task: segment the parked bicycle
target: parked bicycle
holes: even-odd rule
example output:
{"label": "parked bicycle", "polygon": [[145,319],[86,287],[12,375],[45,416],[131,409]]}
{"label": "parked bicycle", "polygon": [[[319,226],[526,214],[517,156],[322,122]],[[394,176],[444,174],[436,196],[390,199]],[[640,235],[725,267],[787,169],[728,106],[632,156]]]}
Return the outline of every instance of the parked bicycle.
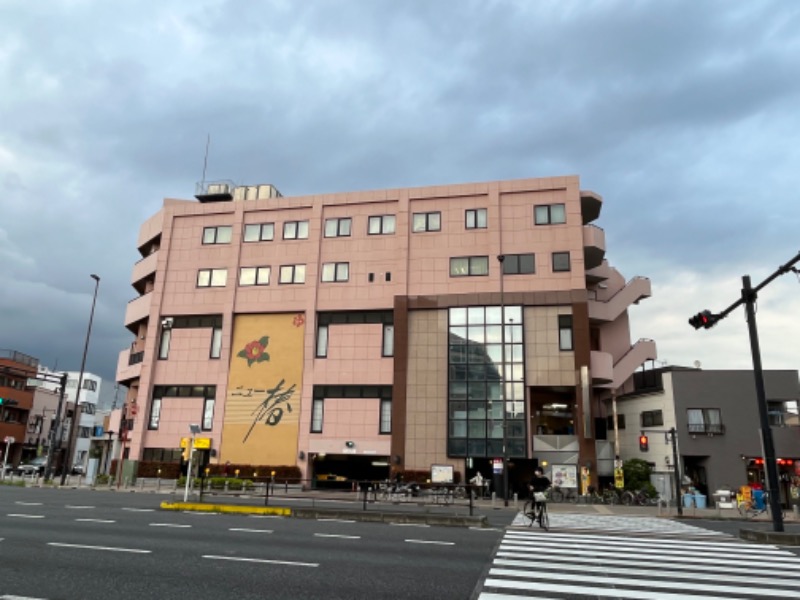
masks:
{"label": "parked bicycle", "polygon": [[[770,500],[767,492],[764,492],[763,499],[763,505],[760,509],[752,496],[743,498],[737,503],[739,512],[745,519],[753,519],[762,514],[770,515],[771,513]],[[785,519],[785,512],[782,506],[781,509],[781,516]]]}
{"label": "parked bicycle", "polygon": [[529,527],[532,526],[534,522],[538,522],[541,528],[548,532],[549,528],[549,518],[547,508],[547,495],[542,492],[535,492],[525,503],[523,509],[523,515],[530,520]]}
{"label": "parked bicycle", "polygon": [[578,499],[577,491],[575,488],[553,487],[550,493],[550,499],[554,502],[559,503],[566,502],[577,503]]}

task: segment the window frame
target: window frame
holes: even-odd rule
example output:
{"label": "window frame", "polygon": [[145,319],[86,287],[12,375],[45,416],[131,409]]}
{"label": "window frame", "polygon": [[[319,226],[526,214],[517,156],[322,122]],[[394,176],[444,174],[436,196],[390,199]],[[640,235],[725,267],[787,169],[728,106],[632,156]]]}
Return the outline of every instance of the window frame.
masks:
{"label": "window frame", "polygon": [[[266,241],[274,241],[275,229],[275,222],[265,222],[263,223],[248,223],[244,224],[243,236],[242,239],[243,243],[256,243]],[[257,239],[248,239],[248,228],[259,227]],[[268,235],[265,235],[266,230],[270,232]]]}
{"label": "window frame", "polygon": [[[320,272],[320,281],[323,283],[340,283],[349,281],[350,263],[348,262],[331,262],[329,263],[323,263]],[[333,269],[332,278],[331,273],[327,273],[331,268]]]}
{"label": "window frame", "polygon": [[[558,329],[559,351],[574,351],[574,324],[573,315],[558,315]],[[568,340],[565,338],[568,334]]]}
{"label": "window frame", "polygon": [[[308,239],[309,231],[309,220],[294,220],[292,221],[285,221],[283,224],[283,240],[299,240]],[[293,228],[293,235],[287,235],[287,230]]]}
{"label": "window frame", "polygon": [[[450,257],[450,277],[474,277],[489,276],[489,257],[486,255],[478,255],[474,256]],[[467,273],[454,273],[454,261],[461,261],[466,259]],[[485,262],[485,272],[479,273],[474,272],[476,263],[481,264],[477,261]]]}
{"label": "window frame", "polygon": [[[241,287],[248,287],[269,286],[271,277],[271,266],[249,266],[245,267],[240,267],[238,285]],[[253,271],[253,283],[243,283],[242,281],[245,271],[249,272]],[[266,272],[266,283],[260,283],[262,272]]]}
{"label": "window frame", "polygon": [[[199,269],[197,274],[196,285],[197,288],[209,288],[226,287],[227,283],[227,268],[208,268],[206,269]],[[215,283],[215,277],[219,276],[224,275],[224,283]],[[209,282],[206,284],[201,283],[201,278],[206,274]]]}
{"label": "window frame", "polygon": [[488,229],[488,210],[485,208],[477,208],[473,209],[465,209],[465,229],[469,230],[474,229]]}
{"label": "window frame", "polygon": [[[396,233],[396,215],[392,214],[385,215],[373,215],[368,217],[367,235],[392,235]],[[378,231],[372,232],[372,223],[378,223]],[[391,222],[391,230],[389,231],[387,226]]]}
{"label": "window frame", "polygon": [[[509,254],[504,256],[502,267],[502,275],[519,275],[536,274],[536,266],[535,253],[523,253],[519,254]],[[524,257],[526,263],[529,258],[532,264],[530,270],[522,268],[521,263]]]}
{"label": "window frame", "polygon": [[204,398],[202,418],[201,419],[201,431],[213,431],[213,426],[215,407],[215,398]]}
{"label": "window frame", "polygon": [[324,425],[324,398],[312,398],[312,406],[310,424],[310,433],[322,433]]}
{"label": "window frame", "polygon": [[395,332],[393,323],[384,323],[382,330],[382,357],[394,357],[394,343],[395,339],[394,334]]}
{"label": "window frame", "polygon": [[162,398],[158,397],[154,397],[151,402],[150,408],[150,412],[148,420],[148,430],[154,431],[159,429],[160,421],[160,416],[162,405]]}
{"label": "window frame", "polygon": [[[352,217],[333,217],[325,220],[323,231],[323,237],[327,238],[346,237],[350,237],[352,230]],[[329,224],[335,224],[335,232],[329,236],[328,228]],[[346,227],[342,227],[346,224]],[[346,231],[342,230],[346,229]]]}
{"label": "window frame", "polygon": [[[412,233],[436,232],[441,231],[441,211],[431,211],[429,212],[422,212],[412,213],[412,219],[411,223]],[[418,230],[416,223],[418,217],[424,217],[424,228]],[[434,228],[432,222],[434,216],[438,222]]]}
{"label": "window frame", "polygon": [[[554,203],[550,204],[534,205],[534,226],[551,225],[555,225],[566,224],[566,207],[565,203]],[[554,212],[553,207],[560,207],[563,215],[563,220],[554,220],[553,215]],[[543,209],[543,219],[540,220],[540,209]]]}
{"label": "window frame", "polygon": [[641,427],[649,427],[664,426],[663,409],[654,409],[650,410],[642,411],[640,416]]}
{"label": "window frame", "polygon": [[327,358],[328,354],[330,329],[328,324],[317,324],[317,333],[315,343],[315,358]]}
{"label": "window frame", "polygon": [[[203,245],[211,245],[230,244],[232,240],[232,226],[228,225],[222,225],[218,226],[212,226],[204,227],[201,241]],[[227,230],[227,240],[223,241],[219,240],[220,236],[220,232]],[[211,241],[206,241],[207,234],[213,232]]]}
{"label": "window frame", "polygon": [[222,341],[222,326],[212,326],[212,332],[210,350],[209,359],[221,359]]}
{"label": "window frame", "polygon": [[[571,253],[568,251],[559,251],[557,252],[553,252],[551,256],[552,270],[555,273],[562,273],[571,272]],[[557,264],[557,259],[565,257],[566,255],[567,262],[566,268],[560,268]]]}
{"label": "window frame", "polygon": [[392,398],[380,398],[379,415],[379,435],[391,435],[392,431]]}
{"label": "window frame", "polygon": [[[291,265],[281,265],[279,269],[279,285],[301,285],[305,283],[306,269],[306,264],[293,264]],[[284,281],[283,272],[284,274],[284,269],[291,269],[292,276],[290,281]],[[300,271],[299,267],[302,267],[302,280],[297,282],[297,275]]]}

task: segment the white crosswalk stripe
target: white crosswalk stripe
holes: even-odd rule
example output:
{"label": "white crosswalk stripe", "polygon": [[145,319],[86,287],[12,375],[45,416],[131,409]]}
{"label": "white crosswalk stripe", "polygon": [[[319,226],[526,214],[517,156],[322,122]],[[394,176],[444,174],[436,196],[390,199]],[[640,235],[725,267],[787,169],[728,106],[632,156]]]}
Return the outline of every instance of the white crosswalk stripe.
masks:
{"label": "white crosswalk stripe", "polygon": [[[561,530],[582,531],[599,530],[610,533],[615,532],[634,534],[656,534],[660,537],[666,535],[677,535],[683,537],[688,535],[700,537],[727,537],[725,533],[705,529],[682,522],[666,518],[652,517],[638,517],[572,513],[559,513],[549,512],[550,530]],[[531,521],[520,512],[515,518],[511,526],[528,527]]]}
{"label": "white crosswalk stripe", "polygon": [[748,544],[727,535],[717,538],[698,539],[691,534],[683,540],[674,536],[663,539],[625,534],[586,534],[571,532],[546,532],[536,529],[512,528],[505,533],[477,600],[521,600],[525,598],[619,598],[645,600],[711,599],[738,600],[745,598],[800,598],[800,557],[776,546]]}

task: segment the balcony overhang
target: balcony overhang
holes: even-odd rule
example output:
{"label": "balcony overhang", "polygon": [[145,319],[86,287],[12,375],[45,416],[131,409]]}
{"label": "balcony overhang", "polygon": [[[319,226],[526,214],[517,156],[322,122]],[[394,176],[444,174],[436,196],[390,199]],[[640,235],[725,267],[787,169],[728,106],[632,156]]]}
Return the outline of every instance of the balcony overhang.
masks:
{"label": "balcony overhang", "polygon": [[603,229],[592,225],[585,225],[583,228],[583,245],[585,268],[592,269],[601,266],[603,262],[606,250],[605,235]]}
{"label": "balcony overhang", "polygon": [[586,190],[581,190],[580,193],[582,219],[584,225],[593,222],[599,217],[602,206],[602,197],[598,194],[594,192]]}

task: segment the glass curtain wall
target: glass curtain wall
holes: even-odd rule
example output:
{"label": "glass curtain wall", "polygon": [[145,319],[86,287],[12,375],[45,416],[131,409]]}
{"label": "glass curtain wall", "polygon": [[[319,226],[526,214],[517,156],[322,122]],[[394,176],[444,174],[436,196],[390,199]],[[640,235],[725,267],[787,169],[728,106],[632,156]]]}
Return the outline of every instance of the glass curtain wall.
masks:
{"label": "glass curtain wall", "polygon": [[[524,382],[524,350],[522,310],[521,306],[506,306],[504,311],[500,306],[449,308],[449,345],[448,406],[449,410],[448,455],[456,457],[501,457],[503,453],[503,432],[505,427],[506,434],[507,456],[524,458],[526,454],[526,441]],[[503,408],[503,392],[505,388],[505,412]],[[502,325],[505,311],[505,328]]]}

